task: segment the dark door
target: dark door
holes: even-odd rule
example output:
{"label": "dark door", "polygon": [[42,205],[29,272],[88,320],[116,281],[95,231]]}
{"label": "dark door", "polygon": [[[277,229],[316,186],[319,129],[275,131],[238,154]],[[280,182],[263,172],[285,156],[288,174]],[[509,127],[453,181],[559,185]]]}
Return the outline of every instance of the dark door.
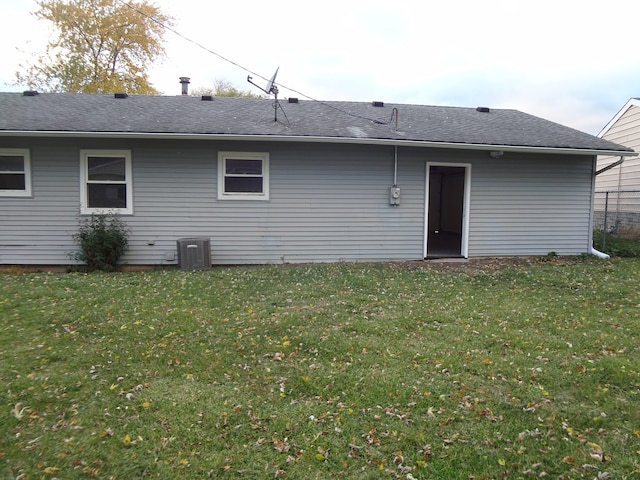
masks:
{"label": "dark door", "polygon": [[434,165],[429,165],[428,182],[429,182],[427,238],[427,258],[462,257],[462,243],[464,208],[465,167]]}

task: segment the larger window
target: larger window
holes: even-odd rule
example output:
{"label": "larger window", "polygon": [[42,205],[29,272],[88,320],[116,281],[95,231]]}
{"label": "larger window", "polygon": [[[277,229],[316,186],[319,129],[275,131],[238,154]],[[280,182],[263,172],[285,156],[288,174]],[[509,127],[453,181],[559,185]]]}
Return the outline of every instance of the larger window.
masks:
{"label": "larger window", "polygon": [[87,214],[108,212],[112,213],[129,214],[133,213],[132,200],[132,187],[131,156],[130,151],[122,150],[81,150],[81,213]]}
{"label": "larger window", "polygon": [[28,149],[0,149],[0,196],[31,196],[30,156]]}
{"label": "larger window", "polygon": [[269,154],[257,152],[219,152],[218,158],[219,162],[218,175],[218,199],[269,200]]}

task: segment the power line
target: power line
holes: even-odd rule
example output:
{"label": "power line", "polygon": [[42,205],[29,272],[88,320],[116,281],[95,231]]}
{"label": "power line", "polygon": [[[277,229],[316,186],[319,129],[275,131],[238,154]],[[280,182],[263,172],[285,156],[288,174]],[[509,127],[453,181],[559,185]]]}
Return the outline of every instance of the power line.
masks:
{"label": "power line", "polygon": [[[266,81],[270,81],[267,78],[247,68],[216,52],[196,41],[184,35],[175,29],[167,25],[150,15],[143,12],[125,0],[117,0],[118,2],[134,11],[157,24],[166,30],[171,32],[186,41],[215,56],[222,60]],[[389,125],[393,120],[393,116],[388,120],[374,119],[361,115],[352,113],[338,107],[316,99],[284,84],[277,83],[282,87],[303,97],[309,100],[320,104],[337,111],[355,118],[369,121],[378,124]]]}

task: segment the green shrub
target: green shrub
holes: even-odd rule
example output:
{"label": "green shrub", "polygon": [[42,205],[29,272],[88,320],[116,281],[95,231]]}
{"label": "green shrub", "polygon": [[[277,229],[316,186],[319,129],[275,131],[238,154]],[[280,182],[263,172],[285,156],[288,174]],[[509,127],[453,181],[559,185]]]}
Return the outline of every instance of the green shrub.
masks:
{"label": "green shrub", "polygon": [[605,245],[603,247],[603,234],[602,230],[595,230],[593,235],[594,247],[595,248],[614,257],[640,257],[640,238],[636,235],[628,235],[605,233],[606,237]]}
{"label": "green shrub", "polygon": [[94,214],[89,217],[81,219],[78,232],[72,236],[75,242],[80,246],[80,250],[71,255],[73,259],[86,263],[88,271],[113,271],[119,259],[128,249],[128,239],[129,231],[125,223],[117,217],[111,214]]}

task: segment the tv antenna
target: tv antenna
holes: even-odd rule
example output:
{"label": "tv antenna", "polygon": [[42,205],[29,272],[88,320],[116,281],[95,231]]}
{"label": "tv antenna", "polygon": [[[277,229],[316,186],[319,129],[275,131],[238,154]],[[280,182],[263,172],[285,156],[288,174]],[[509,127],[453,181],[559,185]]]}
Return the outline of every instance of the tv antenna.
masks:
{"label": "tv antenna", "polygon": [[278,95],[279,91],[277,86],[275,83],[276,77],[278,73],[279,67],[278,67],[264,89],[252,81],[252,77],[247,75],[247,81],[258,88],[262,91],[269,95],[274,94],[275,98],[274,109],[274,121],[277,122],[277,114],[278,108],[281,108],[278,101]]}

